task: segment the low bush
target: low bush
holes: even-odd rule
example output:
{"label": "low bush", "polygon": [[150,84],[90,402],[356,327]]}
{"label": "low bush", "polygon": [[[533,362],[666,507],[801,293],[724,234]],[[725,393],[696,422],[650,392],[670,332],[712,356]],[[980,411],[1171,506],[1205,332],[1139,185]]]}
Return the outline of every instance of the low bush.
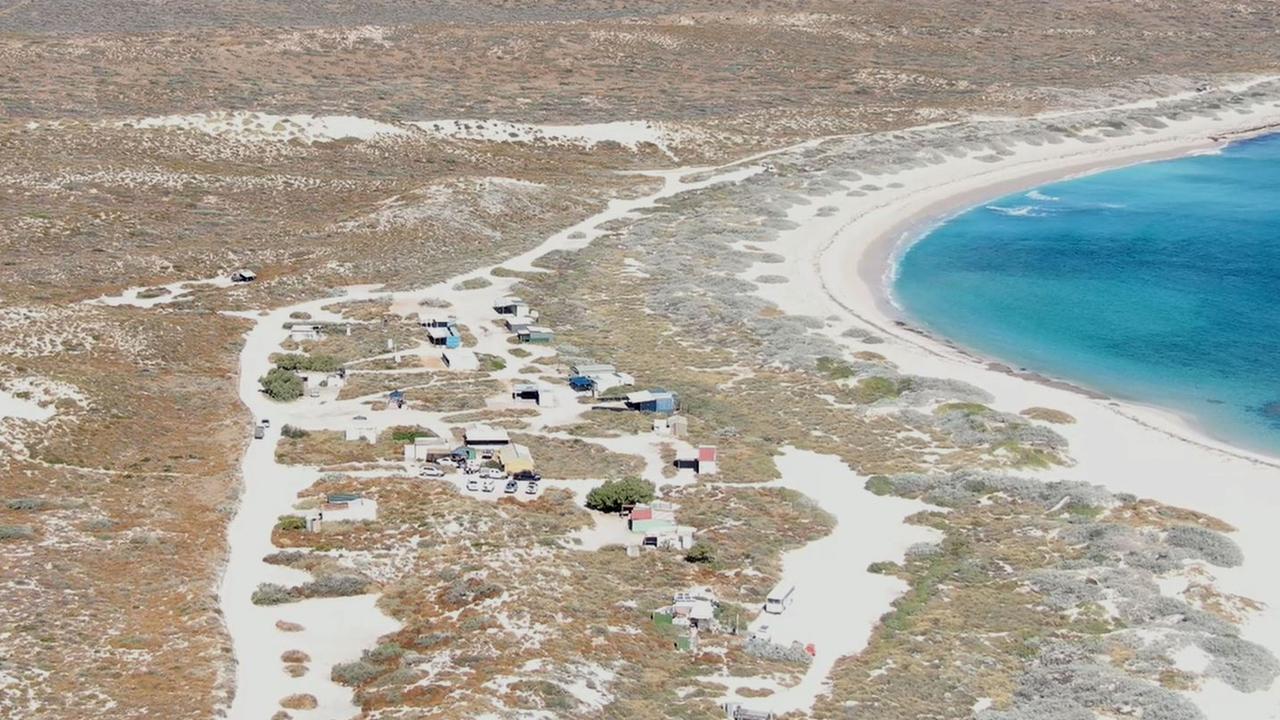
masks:
{"label": "low bush", "polygon": [[297,531],[306,529],[306,520],[302,516],[292,515],[285,515],[279,517],[275,528],[282,531]]}
{"label": "low bush", "polygon": [[362,660],[352,662],[336,664],[331,671],[331,680],[336,683],[348,686],[358,686],[373,680],[381,674],[382,670],[375,665]]}
{"label": "low bush", "polygon": [[715,560],[715,552],[714,548],[710,543],[702,542],[696,542],[686,553],[684,557],[685,561],[696,564],[703,563],[713,563]]}
{"label": "low bush", "polygon": [[48,509],[51,505],[48,501],[37,498],[16,498],[6,501],[5,505],[9,510],[20,511],[36,511]]}
{"label": "low bush", "polygon": [[452,287],[456,291],[461,291],[481,289],[492,285],[491,281],[483,277],[474,277],[456,284]]}
{"label": "low bush", "polygon": [[342,597],[358,595],[365,593],[369,583],[366,578],[356,575],[339,575],[335,574],[321,577],[298,588],[297,593],[305,597]]}
{"label": "low bush", "polygon": [[282,427],[281,432],[282,436],[293,439],[299,439],[305,437],[309,434],[308,431],[293,425],[286,424]]}
{"label": "low bush", "polygon": [[0,525],[0,541],[29,539],[34,537],[34,530],[28,526]]}
{"label": "low bush", "polygon": [[335,372],[342,367],[342,362],[337,358],[331,355],[323,354],[310,355],[298,353],[288,353],[274,358],[277,367],[285,370],[296,371],[325,372]]}
{"label": "low bush", "polygon": [[261,583],[251,596],[252,604],[259,605],[275,605],[287,603],[293,601],[295,597],[288,588],[274,583]]}

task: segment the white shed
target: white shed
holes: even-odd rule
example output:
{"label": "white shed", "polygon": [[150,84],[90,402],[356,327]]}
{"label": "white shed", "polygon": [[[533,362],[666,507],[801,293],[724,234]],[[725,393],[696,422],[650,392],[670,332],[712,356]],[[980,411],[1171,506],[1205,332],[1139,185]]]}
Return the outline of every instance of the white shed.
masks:
{"label": "white shed", "polygon": [[377,429],[371,424],[366,416],[360,415],[354,417],[346,427],[344,435],[347,441],[355,441],[364,440],[371,444],[377,443],[378,434]]}

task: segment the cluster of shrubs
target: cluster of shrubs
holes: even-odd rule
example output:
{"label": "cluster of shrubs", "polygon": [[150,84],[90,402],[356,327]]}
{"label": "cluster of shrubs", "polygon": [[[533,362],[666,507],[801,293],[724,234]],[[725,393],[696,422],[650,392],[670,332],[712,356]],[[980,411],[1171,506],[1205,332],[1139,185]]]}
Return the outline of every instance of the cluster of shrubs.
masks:
{"label": "cluster of shrubs", "polygon": [[[1027,574],[1022,580],[1051,608],[1064,613],[1099,607],[1107,600],[1116,617],[1100,627],[1100,635],[1067,637],[1042,644],[1031,668],[1021,680],[1012,710],[980,713],[982,720],[1020,720],[1032,718],[1081,718],[1135,707],[1143,717],[1190,719],[1203,717],[1177,693],[1136,676],[1157,677],[1168,668],[1168,658],[1181,648],[1193,644],[1212,658],[1205,672],[1244,693],[1266,688],[1280,675],[1280,663],[1265,648],[1240,638],[1235,624],[1177,598],[1163,595],[1155,577],[1182,570],[1190,560],[1222,567],[1239,566],[1245,558],[1237,545],[1224,534],[1198,525],[1177,525],[1164,529],[1107,521],[1107,509],[1136,500],[1133,496],[1111,493],[1104,488],[1079,481],[1046,481],[985,472],[964,471],[937,475],[909,474],[873,477],[867,487],[880,494],[893,494],[956,509],[977,506],[997,494],[1058,521],[1055,540],[1076,549],[1069,558]],[[1133,645],[1123,668],[1096,661],[1106,650],[1096,645],[1104,635],[1111,642],[1127,642]],[[1146,634],[1130,632],[1143,629],[1158,631]]]}
{"label": "cluster of shrubs", "polygon": [[324,597],[343,597],[364,594],[368,589],[370,583],[366,577],[352,574],[334,574],[322,576],[310,582],[290,588],[274,583],[261,583],[251,596],[251,601],[257,605],[277,605],[309,598]]}
{"label": "cluster of shrubs", "polygon": [[745,644],[744,649],[747,653],[767,660],[807,664],[812,662],[812,657],[806,650],[803,644],[797,641],[787,645],[778,644],[761,638],[752,638]]}

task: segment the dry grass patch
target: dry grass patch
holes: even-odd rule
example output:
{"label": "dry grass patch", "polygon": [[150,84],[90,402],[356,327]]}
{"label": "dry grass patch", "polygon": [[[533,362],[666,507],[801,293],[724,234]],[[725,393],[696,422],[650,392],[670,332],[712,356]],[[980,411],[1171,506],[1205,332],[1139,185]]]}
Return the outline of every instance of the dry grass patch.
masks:
{"label": "dry grass patch", "polygon": [[581,479],[611,479],[637,475],[644,470],[644,460],[638,456],[613,452],[599,445],[579,439],[567,439],[525,434],[512,434],[512,441],[527,446],[535,459],[539,472],[548,478],[572,480]]}
{"label": "dry grass patch", "polygon": [[[276,449],[276,461],[283,464],[329,466],[356,463],[372,463],[397,460],[403,457],[404,438],[396,439],[396,429],[389,429],[381,432],[377,443],[369,443],[363,440],[346,440],[343,432],[322,430],[312,431],[301,437],[282,437]],[[431,435],[430,431],[421,428],[421,435]]]}
{"label": "dry grass patch", "polygon": [[1036,406],[1027,408],[1020,412],[1021,415],[1030,419],[1056,424],[1072,424],[1077,421],[1073,416],[1063,411],[1045,407]]}

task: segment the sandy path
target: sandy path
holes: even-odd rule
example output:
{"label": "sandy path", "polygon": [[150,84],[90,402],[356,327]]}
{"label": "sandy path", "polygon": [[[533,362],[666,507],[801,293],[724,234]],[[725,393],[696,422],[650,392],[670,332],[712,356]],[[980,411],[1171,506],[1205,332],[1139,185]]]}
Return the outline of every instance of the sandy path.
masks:
{"label": "sandy path", "polygon": [[[774,643],[786,645],[796,642],[815,645],[815,657],[798,684],[788,688],[774,687],[774,694],[745,702],[752,709],[783,713],[809,710],[818,696],[828,691],[827,679],[837,659],[863,650],[877,621],[908,586],[896,577],[867,573],[867,566],[878,561],[902,561],[908,548],[915,543],[937,541],[941,535],[927,528],[905,524],[906,517],[930,507],[922,502],[876,495],[865,489],[865,480],[836,457],[787,448],[775,462],[783,478],[768,485],[802,492],[835,517],[836,525],[831,534],[783,555],[782,580],[796,588],[793,604],[780,614],[761,613],[749,626],[754,633],[768,627],[768,636]],[[744,702],[732,692],[738,688],[760,687],[761,678],[709,678],[725,684],[731,689],[722,700]]]}
{"label": "sandy path", "polygon": [[[447,433],[439,418],[444,414],[401,409],[372,413],[357,400],[323,401],[307,398],[287,404],[275,403],[259,392],[258,380],[271,366],[269,358],[289,335],[283,325],[294,311],[308,312],[317,321],[338,319],[319,308],[337,301],[388,298],[396,312],[416,311],[425,298],[446,299],[453,305],[444,313],[456,315],[477,331],[477,352],[505,355],[507,334],[490,325],[492,298],[507,294],[517,279],[489,275],[494,266],[533,272],[535,260],[552,251],[581,249],[604,232],[602,226],[670,196],[724,182],[736,182],[762,171],[762,167],[739,160],[723,169],[683,168],[643,173],[663,179],[662,187],[645,197],[611,201],[602,212],[555,234],[534,249],[504,262],[462,274],[423,289],[386,294],[371,286],[349,287],[345,295],[309,301],[259,314],[246,314],[255,321],[240,356],[239,398],[257,419],[270,418],[272,427],[264,439],[251,441],[242,461],[243,488],[236,514],[228,528],[229,558],[219,589],[220,603],[236,656],[235,693],[227,715],[232,720],[262,720],[279,709],[278,700],[293,693],[309,693],[318,699],[317,709],[289,711],[299,720],[347,718],[357,711],[350,689],[329,680],[331,665],[356,659],[381,636],[397,629],[399,625],[376,608],[377,595],[310,600],[269,607],[254,606],[249,598],[260,583],[296,584],[308,580],[307,574],[263,563],[262,558],[276,550],[269,537],[278,516],[291,512],[297,494],[319,479],[317,468],[277,465],[274,456],[280,428],[286,423],[309,429],[341,429],[352,416],[362,413],[376,429],[413,422]],[[585,409],[567,387],[554,390],[557,400],[534,424],[539,428],[571,421]],[[299,649],[311,656],[310,673],[295,679],[284,673],[279,654],[289,649]],[[492,285],[479,290],[455,291],[454,285],[477,276],[490,280]],[[276,621],[301,623],[305,631],[287,633],[277,630]],[[508,381],[520,377],[516,365],[492,374]],[[694,172],[701,173],[695,180],[684,177]]]}

